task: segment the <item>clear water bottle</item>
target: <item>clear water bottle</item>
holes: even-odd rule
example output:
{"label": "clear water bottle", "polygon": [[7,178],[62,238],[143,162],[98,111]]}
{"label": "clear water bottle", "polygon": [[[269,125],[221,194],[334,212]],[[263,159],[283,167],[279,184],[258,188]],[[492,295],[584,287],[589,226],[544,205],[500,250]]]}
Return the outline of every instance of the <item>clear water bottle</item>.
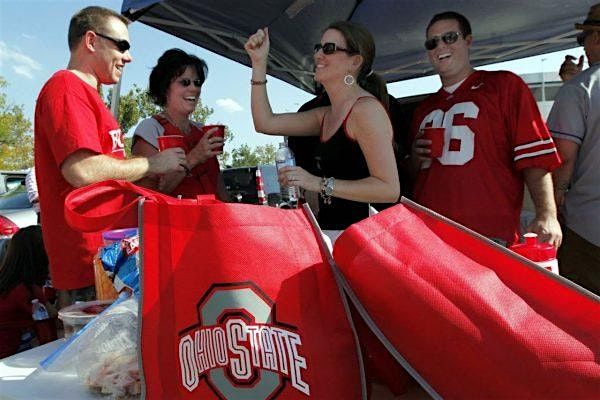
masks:
{"label": "clear water bottle", "polygon": [[[289,147],[288,147],[286,142],[280,143],[280,144],[280,145],[276,153],[276,165],[278,170],[285,166],[295,166],[295,158],[293,153]],[[280,185],[282,203],[280,207],[285,208],[296,208],[298,204],[298,188],[295,186],[288,186]]]}
{"label": "clear water bottle", "polygon": [[32,317],[34,321],[38,321],[45,320],[50,318],[47,310],[45,306],[39,302],[40,301],[36,298],[31,301],[32,305]]}
{"label": "clear water bottle", "polygon": [[32,305],[32,318],[34,321],[34,327],[36,335],[40,344],[44,344],[53,341],[57,339],[57,333],[55,320],[50,318],[49,314],[45,306],[40,303],[38,299],[34,299],[31,301]]}

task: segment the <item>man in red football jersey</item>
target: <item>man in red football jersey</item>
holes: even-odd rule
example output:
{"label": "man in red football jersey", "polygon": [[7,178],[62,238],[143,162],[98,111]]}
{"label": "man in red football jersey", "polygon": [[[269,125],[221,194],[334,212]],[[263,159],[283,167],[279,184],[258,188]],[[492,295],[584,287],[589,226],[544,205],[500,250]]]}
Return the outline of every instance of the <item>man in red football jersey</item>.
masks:
{"label": "man in red football jersey", "polygon": [[[413,166],[418,173],[413,195],[417,202],[494,240],[504,244],[511,244],[518,239],[520,218],[525,182],[533,199],[536,215],[527,230],[537,233],[541,239],[558,247],[561,243],[562,235],[557,216],[550,171],[560,165],[559,156],[529,88],[518,76],[506,71],[491,72],[474,70],[470,63],[469,51],[473,40],[469,21],[463,15],[453,12],[444,12],[433,17],[426,30],[426,47],[429,59],[440,77],[443,87],[424,101],[416,110],[412,120],[411,133],[414,138],[412,150]],[[445,127],[443,154],[433,159],[429,156],[431,141],[421,138],[425,127]]]}

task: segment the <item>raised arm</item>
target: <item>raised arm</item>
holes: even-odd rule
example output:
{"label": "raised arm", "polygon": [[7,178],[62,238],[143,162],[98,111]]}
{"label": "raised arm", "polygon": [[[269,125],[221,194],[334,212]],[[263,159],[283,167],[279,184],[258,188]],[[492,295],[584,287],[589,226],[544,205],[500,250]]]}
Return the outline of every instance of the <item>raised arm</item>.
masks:
{"label": "raised arm", "polygon": [[249,38],[244,47],[250,58],[252,63],[251,96],[251,107],[255,131],[272,135],[303,136],[319,135],[321,121],[325,109],[320,108],[300,113],[293,113],[273,114],[266,90],[266,78],[267,62],[270,45],[268,27],[259,30]]}

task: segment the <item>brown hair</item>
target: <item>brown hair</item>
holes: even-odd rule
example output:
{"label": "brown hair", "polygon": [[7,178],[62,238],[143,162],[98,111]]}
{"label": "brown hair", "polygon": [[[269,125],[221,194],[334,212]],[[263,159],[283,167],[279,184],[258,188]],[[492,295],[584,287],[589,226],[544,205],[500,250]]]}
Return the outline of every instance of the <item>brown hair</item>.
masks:
{"label": "brown hair", "polygon": [[115,18],[127,25],[129,24],[129,20],[120,14],[112,10],[97,6],[91,6],[83,9],[78,12],[71,18],[68,33],[68,42],[69,48],[72,52],[88,30],[101,33],[107,21],[111,18]]}
{"label": "brown hair", "polygon": [[360,86],[380,100],[388,110],[389,106],[389,100],[387,91],[386,82],[377,74],[372,71],[375,54],[375,45],[373,37],[366,28],[359,24],[347,21],[339,21],[330,24],[327,29],[333,29],[338,31],[344,36],[349,54],[360,54],[363,58],[363,62],[358,73],[357,81]]}
{"label": "brown hair", "polygon": [[41,228],[37,225],[33,225],[21,229],[10,239],[4,259],[0,267],[0,295],[7,295],[12,289],[20,284],[24,284],[28,289],[32,290],[33,285],[42,286],[48,276],[48,259],[43,242]]}

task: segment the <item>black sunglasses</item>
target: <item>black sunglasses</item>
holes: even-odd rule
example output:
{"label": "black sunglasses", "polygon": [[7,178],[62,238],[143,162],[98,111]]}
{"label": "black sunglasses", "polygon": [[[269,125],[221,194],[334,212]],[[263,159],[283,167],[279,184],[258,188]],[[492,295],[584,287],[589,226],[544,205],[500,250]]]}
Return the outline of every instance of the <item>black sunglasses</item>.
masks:
{"label": "black sunglasses", "polygon": [[315,44],[314,47],[314,53],[316,53],[320,50],[322,50],[324,54],[329,55],[333,54],[337,51],[341,51],[349,53],[351,52],[347,49],[338,47],[335,43],[327,42],[328,43],[320,44]]}
{"label": "black sunglasses", "polygon": [[439,36],[435,36],[431,38],[426,40],[424,44],[427,50],[432,50],[436,48],[440,39],[446,44],[454,44],[458,39],[458,37],[463,33],[459,32],[447,32]]}
{"label": "black sunglasses", "polygon": [[187,87],[191,85],[193,83],[195,87],[201,87],[203,82],[199,79],[190,80],[190,79],[185,78],[178,81],[182,86]]}
{"label": "black sunglasses", "polygon": [[576,35],[576,39],[579,46],[584,46],[585,39],[590,35],[594,33],[596,31],[591,30],[585,31],[585,30]]}
{"label": "black sunglasses", "polygon": [[94,32],[96,35],[108,40],[109,40],[115,44],[120,52],[123,53],[128,50],[130,49],[130,43],[126,40],[121,40],[115,39],[97,32]]}

